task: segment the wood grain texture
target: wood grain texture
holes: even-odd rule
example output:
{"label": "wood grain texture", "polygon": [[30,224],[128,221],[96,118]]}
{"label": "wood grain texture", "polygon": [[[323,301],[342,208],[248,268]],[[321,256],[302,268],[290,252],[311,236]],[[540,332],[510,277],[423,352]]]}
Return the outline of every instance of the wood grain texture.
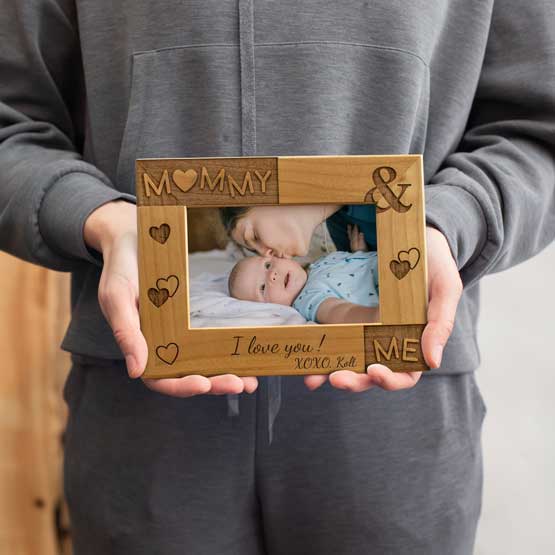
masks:
{"label": "wood grain texture", "polygon": [[[212,375],[231,373],[241,376],[260,375],[326,374],[342,368],[362,373],[371,362],[387,362],[393,371],[426,370],[419,344],[427,313],[427,276],[424,208],[421,156],[405,156],[324,156],[268,158],[258,157],[235,158],[138,160],[137,168],[140,308],[141,326],[149,347],[149,357],[145,376],[161,378],[195,374]],[[376,205],[380,304],[380,323],[366,325],[358,324],[189,329],[186,206],[263,204],[339,204],[370,203]],[[250,182],[243,177],[248,174],[266,176],[259,180],[260,190],[251,193]],[[232,179],[233,194],[230,188],[229,175],[242,176],[244,186],[239,196]],[[212,180],[201,185],[203,172]]]}
{"label": "wood grain texture", "polygon": [[[66,421],[66,406],[62,398],[62,390],[70,366],[69,355],[58,348],[69,320],[69,275],[55,272],[25,262],[0,252],[0,357],[2,361],[2,379],[0,383],[0,553],[24,555],[60,555],[62,543],[67,554],[68,523],[63,505],[62,478],[62,436]],[[64,516],[63,522],[56,518],[61,511]]]}
{"label": "wood grain texture", "polygon": [[[395,167],[399,179],[403,178],[409,168],[420,160],[420,156],[412,155],[387,156],[357,155],[347,156],[284,156],[278,158],[279,192],[279,204],[375,204],[371,191],[377,186],[372,177],[378,167]],[[381,200],[377,194],[376,199]]]}
{"label": "wood grain texture", "polygon": [[159,346],[159,358],[166,362],[155,361],[155,365],[149,368],[146,377],[159,378],[198,374],[209,376],[230,373],[242,376],[326,374],[343,369],[364,373],[369,364],[378,363],[385,364],[394,372],[425,371],[429,369],[424,360],[420,345],[424,325],[394,326],[344,324],[340,325],[285,326],[279,327],[195,329],[185,333],[179,347],[175,343]]}
{"label": "wood grain texture", "polygon": [[[381,210],[377,214],[378,264],[380,296],[380,316],[382,324],[421,324],[427,322],[427,271],[424,199],[424,189],[422,179],[422,157],[416,157],[411,165],[396,169],[396,176],[387,187],[375,189],[372,194]],[[388,178],[388,172],[383,171],[384,177]]]}
{"label": "wood grain texture", "polygon": [[309,326],[290,326],[246,328],[210,328],[194,329],[184,333],[178,345],[166,344],[159,346],[159,356],[148,369],[148,377],[166,377],[199,374],[207,376],[230,373],[242,376],[325,374],[340,369],[349,369],[359,372],[365,371],[364,340],[364,325],[341,325],[327,326],[313,325]]}
{"label": "wood grain texture", "polygon": [[[178,350],[189,327],[189,311],[187,275],[187,237],[186,208],[182,206],[138,206],[139,305],[141,328],[149,346],[148,368],[162,364],[167,365],[170,359],[173,364],[172,349]],[[145,231],[155,227],[159,228],[165,225],[169,230],[169,238],[162,244]],[[175,347],[167,347],[173,343]]]}

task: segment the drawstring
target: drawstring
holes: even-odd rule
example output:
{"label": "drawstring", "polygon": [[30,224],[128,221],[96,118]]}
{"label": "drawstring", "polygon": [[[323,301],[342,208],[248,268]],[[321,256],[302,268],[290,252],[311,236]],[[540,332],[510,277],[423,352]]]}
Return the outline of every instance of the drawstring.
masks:
{"label": "drawstring", "polygon": [[241,87],[242,135],[242,152],[243,156],[252,156],[256,155],[256,115],[255,82],[254,39],[254,13],[253,0],[239,0],[239,32]]}
{"label": "drawstring", "polygon": [[[239,0],[239,34],[241,85],[241,114],[242,136],[242,156],[256,156],[256,119],[255,84],[254,35],[254,11],[253,0]],[[271,376],[266,378],[267,382],[268,406],[268,429],[269,443],[272,444],[274,422],[281,406],[281,376]],[[228,408],[228,417],[239,415],[239,400],[237,394],[227,394]]]}

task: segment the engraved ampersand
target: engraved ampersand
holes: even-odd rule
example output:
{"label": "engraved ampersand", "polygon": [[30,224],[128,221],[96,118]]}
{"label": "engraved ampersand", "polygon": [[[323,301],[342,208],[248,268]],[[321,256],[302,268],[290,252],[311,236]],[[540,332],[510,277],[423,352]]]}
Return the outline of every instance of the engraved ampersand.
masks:
{"label": "engraved ampersand", "polygon": [[[375,187],[369,190],[365,198],[366,203],[370,199],[376,206],[376,213],[385,212],[391,208],[400,213],[407,212],[412,206],[412,204],[404,204],[400,201],[405,192],[412,184],[397,184],[401,189],[400,193],[396,195],[389,185],[396,179],[397,173],[394,168],[387,166],[380,166],[373,171],[372,178]],[[383,178],[382,173],[384,171],[387,175],[386,179]]]}

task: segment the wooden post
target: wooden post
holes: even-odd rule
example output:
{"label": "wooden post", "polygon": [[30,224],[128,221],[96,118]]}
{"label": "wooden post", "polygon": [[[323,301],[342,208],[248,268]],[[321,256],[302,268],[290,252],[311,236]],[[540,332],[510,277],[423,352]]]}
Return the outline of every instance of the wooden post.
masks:
{"label": "wooden post", "polygon": [[26,263],[2,252],[0,256],[0,358],[2,362],[2,377],[0,387],[0,553],[24,555],[59,555],[63,539],[56,527],[55,513],[62,508],[62,434],[65,427],[66,413],[61,391],[69,368],[69,357],[58,348],[69,318],[69,276]]}

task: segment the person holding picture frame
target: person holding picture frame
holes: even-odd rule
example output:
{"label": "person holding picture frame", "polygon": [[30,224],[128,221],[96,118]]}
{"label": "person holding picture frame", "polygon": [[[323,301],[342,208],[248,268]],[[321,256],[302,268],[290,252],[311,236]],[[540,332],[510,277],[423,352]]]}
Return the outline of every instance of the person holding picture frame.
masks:
{"label": "person holding picture frame", "polygon": [[[72,320],[61,347],[72,353],[72,368],[63,393],[70,409],[65,447],[65,487],[71,514],[75,554],[183,553],[304,554],[408,553],[470,555],[481,507],[482,475],[480,432],[486,410],[473,374],[480,361],[476,337],[480,278],[531,258],[555,238],[554,154],[555,150],[555,14],[550,1],[486,0],[438,4],[415,2],[217,1],[108,3],[79,0],[0,0],[0,221],[0,248],[22,259],[72,274]],[[393,373],[384,365],[372,365],[363,376],[341,370],[328,376],[291,377],[283,381],[282,404],[271,445],[267,435],[268,415],[278,413],[274,378],[188,376],[180,379],[140,380],[148,352],[139,325],[133,166],[137,157],[350,154],[386,154],[421,153],[424,159],[430,303],[422,345],[431,373]]]}

